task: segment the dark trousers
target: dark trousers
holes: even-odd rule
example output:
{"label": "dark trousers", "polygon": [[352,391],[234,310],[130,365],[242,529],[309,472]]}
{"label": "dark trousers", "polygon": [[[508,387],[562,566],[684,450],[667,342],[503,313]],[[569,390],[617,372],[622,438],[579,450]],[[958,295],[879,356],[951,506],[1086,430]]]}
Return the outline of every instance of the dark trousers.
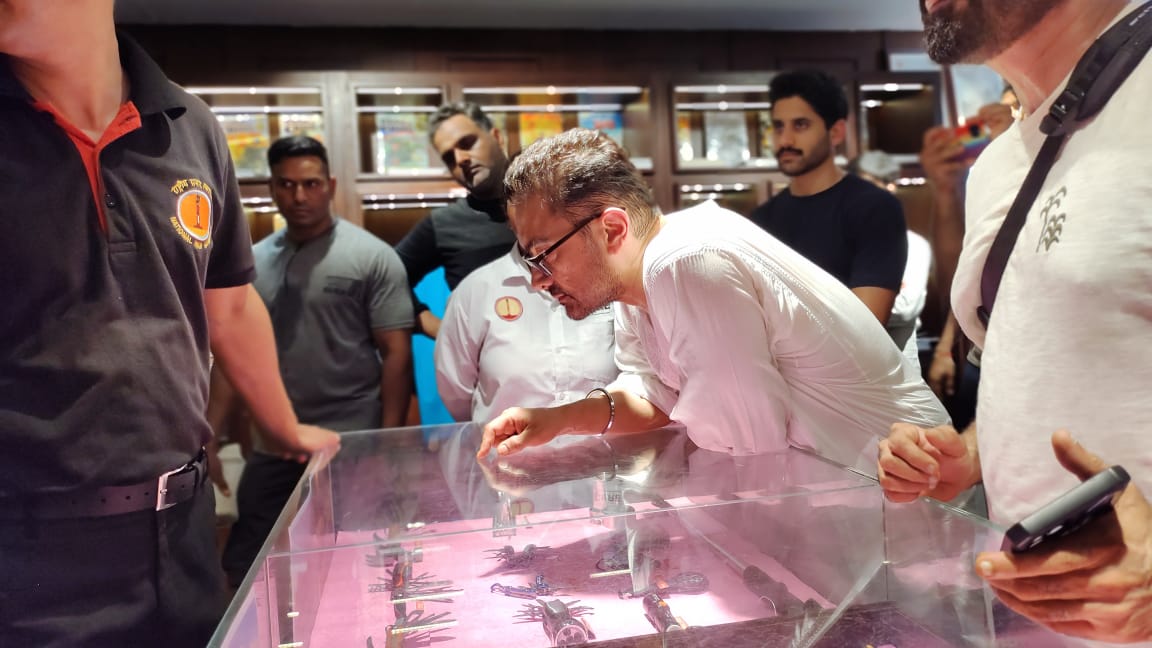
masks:
{"label": "dark trousers", "polygon": [[295,487],[304,474],[306,464],[280,458],[255,451],[247,461],[236,493],[237,519],[231,529],[222,559],[222,564],[230,586],[237,588],[251,567]]}
{"label": "dark trousers", "polygon": [[202,486],[193,498],[161,512],[149,510],[113,516],[62,520],[0,520],[0,648],[91,648],[141,646],[203,648],[216,628],[225,604],[215,550],[215,503],[212,488]]}
{"label": "dark trousers", "polygon": [[953,421],[954,427],[959,431],[963,431],[974,421],[976,413],[980,367],[965,360],[961,369],[961,375],[957,378],[956,392],[945,404]]}

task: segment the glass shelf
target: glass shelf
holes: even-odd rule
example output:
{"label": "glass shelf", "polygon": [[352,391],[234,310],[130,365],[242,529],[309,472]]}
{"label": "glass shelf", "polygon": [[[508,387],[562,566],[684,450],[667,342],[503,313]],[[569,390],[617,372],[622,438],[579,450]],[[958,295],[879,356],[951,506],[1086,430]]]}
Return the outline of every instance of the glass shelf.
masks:
{"label": "glass shelf", "polygon": [[678,209],[685,209],[709,200],[713,200],[723,207],[745,216],[749,215],[760,203],[755,184],[739,182],[735,183],[714,183],[680,184],[677,195]]}
{"label": "glass shelf", "polygon": [[770,107],[767,84],[718,84],[714,85],[683,85],[674,87],[675,131],[675,157],[678,170],[698,170],[726,168],[775,170],[777,166],[772,152]]}
{"label": "glass shelf", "polygon": [[440,87],[394,87],[356,87],[357,128],[359,151],[359,171],[368,177],[429,177],[446,176],[447,172],[434,154],[428,139],[428,121],[443,101],[444,93]]}
{"label": "glass shelf", "polygon": [[241,201],[245,214],[248,220],[252,243],[255,243],[284,227],[286,223],[272,199],[267,197],[244,197]]}
{"label": "glass shelf", "polygon": [[627,149],[633,163],[641,170],[652,170],[651,124],[648,89],[638,86],[548,86],[469,87],[463,90],[464,99],[481,105],[505,137],[509,155],[514,155],[538,139],[578,127],[600,130]]}
{"label": "glass shelf", "polygon": [[361,194],[361,202],[364,228],[368,231],[391,245],[395,245],[410,231],[412,227],[430,213],[432,209],[450,204],[460,198],[466,196],[466,191],[462,188],[447,189],[433,189],[429,191],[373,193]]}
{"label": "glass shelf", "polygon": [[225,133],[238,178],[242,180],[269,178],[266,155],[270,143],[284,136],[305,135],[324,141],[325,127],[322,92],[319,87],[233,86],[186,87],[187,92],[198,96],[208,104],[220,123]]}

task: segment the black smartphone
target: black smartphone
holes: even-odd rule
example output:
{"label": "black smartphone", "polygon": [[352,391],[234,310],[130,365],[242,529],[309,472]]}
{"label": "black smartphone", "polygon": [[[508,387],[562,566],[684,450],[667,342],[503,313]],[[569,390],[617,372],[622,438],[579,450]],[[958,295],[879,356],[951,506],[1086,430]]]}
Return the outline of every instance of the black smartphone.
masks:
{"label": "black smartphone", "polygon": [[1130,480],[1129,474],[1120,466],[1113,466],[1091,477],[1009,528],[1005,534],[1001,549],[1018,553],[1032,550],[1049,538],[1065,536],[1075,531],[1099,516],[1111,511],[1114,498],[1126,487]]}

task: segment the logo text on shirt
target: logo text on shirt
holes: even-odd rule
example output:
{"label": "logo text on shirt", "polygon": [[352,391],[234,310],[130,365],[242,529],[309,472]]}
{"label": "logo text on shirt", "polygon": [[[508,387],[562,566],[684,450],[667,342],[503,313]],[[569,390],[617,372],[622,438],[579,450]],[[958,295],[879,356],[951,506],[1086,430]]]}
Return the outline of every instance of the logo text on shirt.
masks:
{"label": "logo text on shirt", "polygon": [[174,231],[187,243],[197,250],[209,247],[211,243],[212,195],[212,188],[198,178],[180,179],[172,185],[170,190],[176,197],[176,214],[169,219]]}
{"label": "logo text on shirt", "polygon": [[357,297],[361,294],[364,281],[354,278],[332,275],[328,275],[322,291],[327,294],[334,294],[349,297]]}

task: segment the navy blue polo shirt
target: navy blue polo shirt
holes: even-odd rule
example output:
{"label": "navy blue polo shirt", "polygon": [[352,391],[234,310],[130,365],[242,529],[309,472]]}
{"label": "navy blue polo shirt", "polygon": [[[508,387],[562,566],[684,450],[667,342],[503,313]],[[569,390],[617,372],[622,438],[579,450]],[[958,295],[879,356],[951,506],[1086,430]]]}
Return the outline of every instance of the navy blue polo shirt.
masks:
{"label": "navy blue polo shirt", "polygon": [[191,459],[211,434],[205,415],[208,386],[209,339],[203,289],[242,286],[254,278],[251,245],[226,140],[208,107],[170,82],[139,46],[119,34],[121,62],[130,83],[130,98],[99,142],[93,142],[46,105],[35,102],[12,74],[8,58],[0,54],[0,203],[0,287],[0,496],[67,491],[80,488],[144,482]]}

